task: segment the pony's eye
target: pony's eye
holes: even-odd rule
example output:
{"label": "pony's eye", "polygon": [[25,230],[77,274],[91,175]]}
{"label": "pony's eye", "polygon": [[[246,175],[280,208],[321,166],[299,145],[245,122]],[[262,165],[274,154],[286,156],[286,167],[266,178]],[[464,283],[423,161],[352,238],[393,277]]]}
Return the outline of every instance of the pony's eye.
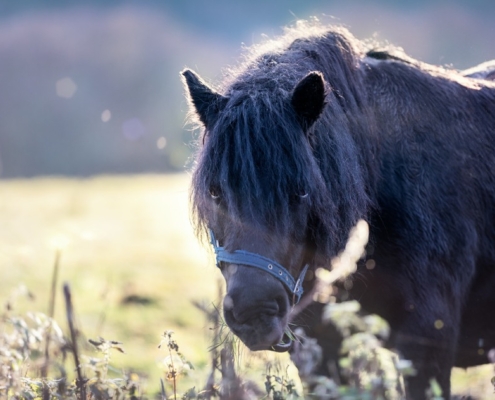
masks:
{"label": "pony's eye", "polygon": [[299,205],[303,203],[309,196],[310,195],[306,192],[301,192],[290,196],[290,202],[294,205]]}
{"label": "pony's eye", "polygon": [[220,199],[221,195],[221,193],[219,189],[215,187],[211,187],[209,190],[209,193],[212,199],[216,200]]}

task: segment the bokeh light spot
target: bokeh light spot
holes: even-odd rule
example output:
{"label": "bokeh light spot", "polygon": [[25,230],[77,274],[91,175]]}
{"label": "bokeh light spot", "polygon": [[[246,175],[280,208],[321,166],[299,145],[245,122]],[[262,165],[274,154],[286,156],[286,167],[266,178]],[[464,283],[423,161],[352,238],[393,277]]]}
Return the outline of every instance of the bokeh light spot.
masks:
{"label": "bokeh light spot", "polygon": [[443,328],[444,326],[444,322],[442,320],[438,319],[439,320],[436,320],[434,324],[435,328],[439,330]]}
{"label": "bokeh light spot", "polygon": [[157,144],[157,148],[161,150],[165,148],[167,143],[166,138],[164,137],[160,137],[157,141],[156,146]]}
{"label": "bokeh light spot", "polygon": [[131,141],[135,141],[139,139],[146,134],[145,128],[142,122],[137,118],[133,118],[124,122],[122,126],[122,131],[125,138]]}
{"label": "bokeh light spot", "polygon": [[101,115],[101,119],[103,122],[107,122],[110,121],[111,117],[111,113],[110,110],[107,109],[103,111]]}
{"label": "bokeh light spot", "polygon": [[56,82],[56,92],[59,97],[65,98],[69,99],[73,97],[77,90],[77,86],[71,78],[67,77],[61,79]]}

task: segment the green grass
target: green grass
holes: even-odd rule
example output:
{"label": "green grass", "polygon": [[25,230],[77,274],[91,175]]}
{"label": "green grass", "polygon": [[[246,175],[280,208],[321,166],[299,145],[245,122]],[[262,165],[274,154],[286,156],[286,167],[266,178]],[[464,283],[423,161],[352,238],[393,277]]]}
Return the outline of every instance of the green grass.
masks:
{"label": "green grass", "polygon": [[[157,362],[166,355],[163,349],[158,349],[161,334],[167,329],[173,330],[185,356],[197,366],[204,365],[208,359],[208,327],[202,314],[191,304],[192,300],[215,301],[220,274],[214,266],[211,254],[199,244],[194,236],[189,217],[188,194],[188,175],[101,177],[81,180],[67,179],[44,179],[0,181],[0,293],[0,301],[5,302],[13,289],[23,282],[36,297],[35,302],[21,299],[16,303],[19,311],[35,310],[47,313],[52,271],[56,250],[61,249],[61,264],[56,307],[56,320],[65,328],[64,308],[60,289],[62,282],[68,282],[71,286],[79,327],[88,338],[102,337],[123,342],[126,354],[113,354],[113,364],[121,368],[137,370],[149,376],[150,387],[157,388],[161,374]],[[151,300],[151,305],[123,305],[121,300],[130,295],[138,295]]]}
{"label": "green grass", "polygon": [[[7,302],[12,291],[22,283],[37,297],[33,300],[19,298],[14,304],[16,311],[47,311],[53,265],[57,249],[61,251],[61,259],[55,318],[67,333],[61,287],[63,281],[70,284],[79,327],[87,338],[102,337],[123,342],[127,354],[112,353],[112,363],[115,367],[147,375],[147,393],[158,391],[160,377],[165,376],[158,364],[168,353],[159,347],[161,333],[169,329],[173,330],[181,351],[198,369],[183,386],[201,388],[205,382],[206,365],[209,359],[208,348],[210,327],[202,314],[190,303],[194,300],[217,301],[218,284],[224,280],[214,265],[212,253],[200,245],[194,236],[189,217],[188,191],[189,177],[183,173],[178,175],[114,176],[80,179],[53,178],[0,181],[0,304]],[[490,380],[494,372],[492,365],[463,371],[455,369],[453,375],[453,391],[473,394],[483,399],[494,395]],[[151,301],[149,305],[123,305],[122,299],[135,294]],[[244,351],[243,364],[257,363],[256,359]],[[287,355],[277,358],[287,365]],[[85,354],[92,354],[89,346]]]}

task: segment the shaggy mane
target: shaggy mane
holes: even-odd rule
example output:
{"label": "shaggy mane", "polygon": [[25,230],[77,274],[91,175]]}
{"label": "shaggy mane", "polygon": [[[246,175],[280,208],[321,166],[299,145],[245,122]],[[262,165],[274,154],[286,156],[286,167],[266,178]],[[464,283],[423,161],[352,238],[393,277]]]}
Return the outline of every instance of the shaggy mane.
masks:
{"label": "shaggy mane", "polygon": [[[351,227],[361,218],[365,218],[371,205],[374,177],[371,162],[373,151],[356,152],[356,143],[361,141],[360,147],[366,147],[373,132],[373,121],[366,113],[366,99],[361,90],[360,59],[362,55],[361,45],[344,28],[327,29],[314,25],[300,24],[288,30],[282,37],[251,48],[244,62],[237,68],[230,71],[220,92],[229,100],[214,126],[204,132],[204,145],[199,150],[193,175],[192,204],[198,232],[205,231],[214,217],[210,190],[221,191],[223,205],[234,224],[260,224],[278,234],[290,234],[293,230],[294,196],[308,192],[311,211],[309,233],[321,262],[326,262],[343,248]],[[325,112],[308,132],[303,132],[290,106],[292,91],[299,81],[312,70],[322,72],[328,85]]]}

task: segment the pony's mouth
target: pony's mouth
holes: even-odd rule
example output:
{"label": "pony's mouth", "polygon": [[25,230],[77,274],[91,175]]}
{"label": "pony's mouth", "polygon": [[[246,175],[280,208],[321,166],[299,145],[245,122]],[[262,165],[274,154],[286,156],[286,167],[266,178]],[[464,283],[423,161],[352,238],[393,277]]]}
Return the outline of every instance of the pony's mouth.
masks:
{"label": "pony's mouth", "polygon": [[271,350],[282,353],[282,352],[286,352],[290,350],[293,344],[293,341],[285,332],[280,342],[275,345],[271,346]]}

